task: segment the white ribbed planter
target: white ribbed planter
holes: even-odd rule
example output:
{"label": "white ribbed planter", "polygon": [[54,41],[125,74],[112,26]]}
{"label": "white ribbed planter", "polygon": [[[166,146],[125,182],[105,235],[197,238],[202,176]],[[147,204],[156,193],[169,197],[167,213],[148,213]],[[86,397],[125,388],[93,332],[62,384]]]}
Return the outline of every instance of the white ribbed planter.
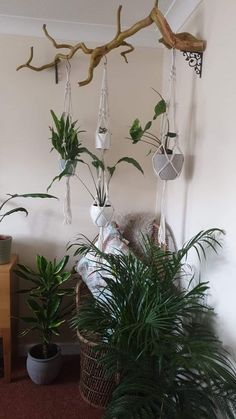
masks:
{"label": "white ribbed planter", "polygon": [[0,235],[0,265],[9,263],[11,258],[11,253],[12,237],[10,236]]}
{"label": "white ribbed planter", "polygon": [[113,208],[111,205],[102,207],[98,206],[92,204],[90,208],[90,215],[93,222],[96,226],[100,227],[104,227],[112,221],[114,209]]}
{"label": "white ribbed planter", "polygon": [[153,167],[156,174],[163,180],[173,180],[179,176],[181,172],[184,160],[184,158],[183,154],[161,154],[157,152],[157,153],[154,154],[153,159]]}
{"label": "white ribbed planter", "polygon": [[68,161],[70,162],[68,169],[68,176],[73,176],[75,173],[77,162],[75,161],[71,161],[62,159],[60,159],[59,162],[59,167],[62,173],[63,170],[65,170],[66,165]]}
{"label": "white ribbed planter", "polygon": [[110,148],[111,140],[111,135],[109,131],[109,130],[105,133],[100,133],[96,132],[95,139],[95,147],[98,149],[107,150]]}

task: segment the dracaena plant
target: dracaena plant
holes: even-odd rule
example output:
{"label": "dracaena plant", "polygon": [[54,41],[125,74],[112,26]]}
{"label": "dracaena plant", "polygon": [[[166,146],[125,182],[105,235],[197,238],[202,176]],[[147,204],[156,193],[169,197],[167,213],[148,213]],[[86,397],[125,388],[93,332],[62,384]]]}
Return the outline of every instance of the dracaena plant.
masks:
{"label": "dracaena plant", "polygon": [[28,211],[23,207],[19,207],[11,209],[12,210],[5,211],[5,205],[9,204],[11,201],[16,199],[17,198],[53,198],[57,199],[55,196],[43,193],[29,193],[25,194],[8,194],[9,197],[3,201],[0,205],[0,223],[6,217],[12,214],[18,212],[22,212],[26,214],[24,215],[28,215]]}
{"label": "dracaena plant", "polygon": [[[154,148],[159,150],[160,153],[165,153],[170,154],[172,153],[171,144],[171,139],[174,139],[176,137],[176,133],[170,132],[169,127],[169,121],[167,113],[167,106],[166,102],[159,92],[153,90],[159,95],[160,99],[157,103],[154,108],[154,114],[152,119],[146,123],[143,128],[140,121],[137,117],[133,122],[129,132],[130,136],[128,139],[132,140],[132,143],[135,144],[142,142]],[[164,118],[163,126],[165,132],[161,135],[164,135],[164,144],[160,137],[154,134],[150,130],[154,122],[160,115]]]}
{"label": "dracaena plant", "polygon": [[153,244],[152,240],[144,239],[143,246],[143,256],[141,260],[131,253],[112,255],[103,253],[90,242],[82,240],[75,253],[84,254],[90,250],[99,257],[97,267],[107,286],[101,292],[101,298],[96,299],[87,295],[81,300],[80,307],[72,321],[72,326],[79,329],[80,333],[95,333],[101,337],[101,347],[108,353],[101,360],[109,375],[119,372],[119,381],[105,415],[105,419],[216,419],[220,412],[225,419],[234,419],[236,415],[236,370],[222,344],[210,324],[210,320],[214,319],[214,310],[207,302],[207,295],[209,291],[209,284],[196,278],[194,272],[188,278],[185,266],[187,254],[195,248],[198,256],[207,255],[207,248],[216,250],[220,243],[218,235],[222,232],[216,228],[199,233],[175,253],[164,251]]}
{"label": "dracaena plant", "polygon": [[63,306],[64,297],[70,297],[73,294],[73,289],[63,286],[71,279],[71,273],[64,271],[70,256],[65,256],[58,263],[55,259],[49,262],[45,257],[38,255],[36,258],[37,270],[35,271],[23,264],[18,264],[15,272],[19,278],[23,279],[26,283],[32,286],[26,289],[22,289],[18,292],[27,294],[26,303],[32,314],[29,316],[21,317],[22,321],[27,324],[27,328],[20,335],[24,336],[34,330],[38,331],[42,347],[42,357],[48,358],[50,351],[50,345],[52,341],[53,335],[59,336],[59,328],[65,321],[65,316],[72,312],[73,300],[69,298],[69,302]]}

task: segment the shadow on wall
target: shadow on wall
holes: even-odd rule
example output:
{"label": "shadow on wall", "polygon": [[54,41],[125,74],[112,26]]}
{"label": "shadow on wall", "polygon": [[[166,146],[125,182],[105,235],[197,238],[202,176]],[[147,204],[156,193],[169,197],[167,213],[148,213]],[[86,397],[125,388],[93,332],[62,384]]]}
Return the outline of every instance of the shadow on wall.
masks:
{"label": "shadow on wall", "polygon": [[183,140],[184,144],[186,144],[184,170],[183,175],[185,183],[185,187],[183,201],[182,228],[182,243],[186,242],[186,225],[188,209],[188,203],[189,189],[191,181],[194,175],[195,158],[194,154],[196,145],[197,134],[196,125],[195,115],[196,111],[196,103],[195,99],[196,93],[196,81],[195,77],[193,77],[191,93],[190,94],[192,99],[191,106],[189,106],[188,113],[186,116],[186,126],[183,132],[185,132],[185,137]]}

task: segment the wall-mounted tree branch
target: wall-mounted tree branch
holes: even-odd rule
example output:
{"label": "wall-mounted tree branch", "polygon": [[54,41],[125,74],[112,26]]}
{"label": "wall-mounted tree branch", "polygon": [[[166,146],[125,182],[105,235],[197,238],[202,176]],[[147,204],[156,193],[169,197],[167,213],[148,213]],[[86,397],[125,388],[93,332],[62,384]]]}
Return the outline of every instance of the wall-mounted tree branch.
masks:
{"label": "wall-mounted tree branch", "polygon": [[94,70],[98,65],[103,57],[109,53],[112,50],[122,46],[128,47],[125,51],[121,52],[121,56],[128,62],[126,55],[134,50],[134,47],[125,40],[141,30],[155,23],[163,37],[158,41],[165,45],[169,49],[174,48],[182,51],[201,52],[205,50],[206,43],[185,32],[177,34],[173,33],[166,19],[158,8],[158,1],[155,1],[155,6],[147,17],[137,22],[128,29],[122,31],[121,26],[121,14],[122,6],[119,6],[117,13],[117,31],[115,37],[109,42],[93,49],[89,48],[82,42],[75,44],[77,45],[65,44],[59,44],[49,35],[45,23],[43,26],[43,30],[46,36],[52,43],[56,49],[68,49],[69,53],[57,53],[52,61],[48,63],[38,67],[31,64],[33,59],[33,47],[31,47],[30,57],[26,63],[18,67],[17,71],[25,67],[35,71],[41,71],[48,68],[53,67],[62,60],[69,60],[74,56],[77,51],[82,50],[83,53],[90,55],[90,60],[87,79],[79,82],[79,86],[87,85],[92,79]]}

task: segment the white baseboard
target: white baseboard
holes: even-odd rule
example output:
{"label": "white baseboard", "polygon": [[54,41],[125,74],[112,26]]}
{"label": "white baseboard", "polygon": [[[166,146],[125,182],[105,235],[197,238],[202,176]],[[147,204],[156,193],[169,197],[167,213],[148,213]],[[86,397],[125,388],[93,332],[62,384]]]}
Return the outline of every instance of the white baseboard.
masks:
{"label": "white baseboard", "polygon": [[[80,352],[80,347],[78,342],[57,342],[57,345],[61,347],[62,353],[62,355],[78,355]],[[18,347],[18,351],[17,349],[18,356],[27,356],[29,349],[37,343],[33,343],[31,344],[20,344]]]}

